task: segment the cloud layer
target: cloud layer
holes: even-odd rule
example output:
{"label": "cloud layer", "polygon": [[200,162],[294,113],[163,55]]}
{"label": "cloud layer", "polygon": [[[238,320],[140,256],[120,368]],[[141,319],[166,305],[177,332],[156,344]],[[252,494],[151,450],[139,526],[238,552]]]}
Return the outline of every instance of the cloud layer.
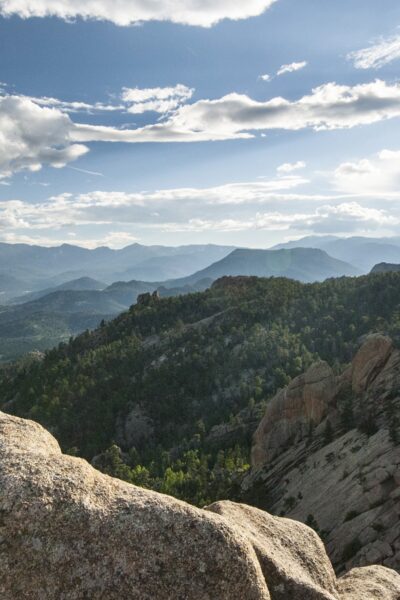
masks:
{"label": "cloud layer", "polygon": [[277,0],[215,0],[211,2],[207,0],[146,0],[6,0],[0,0],[0,14],[4,16],[17,15],[23,18],[55,16],[65,20],[78,18],[110,21],[120,26],[124,26],[147,21],[170,21],[176,23],[206,27],[212,26],[224,19],[238,20],[260,15]]}
{"label": "cloud layer", "polygon": [[38,170],[43,165],[61,167],[78,158],[88,151],[86,144],[93,142],[120,142],[125,143],[160,142],[193,142],[244,139],[252,138],[259,132],[278,130],[296,131],[301,129],[328,130],[348,128],[365,125],[400,116],[400,84],[388,84],[380,79],[371,83],[349,86],[328,83],[314,89],[310,94],[293,101],[278,96],[264,102],[256,101],[245,95],[233,93],[216,100],[200,100],[191,104],[180,104],[191,97],[193,90],[181,84],[173,88],[137,89],[124,89],[122,96],[123,106],[114,107],[125,112],[170,111],[163,118],[142,127],[127,129],[73,122],[69,109],[63,106],[62,102],[52,99],[41,99],[10,95],[0,96],[0,178],[9,177],[12,173],[23,169]]}
{"label": "cloud layer", "polygon": [[[121,246],[135,239],[146,241],[162,238],[166,241],[192,240],[191,235],[210,241],[222,240],[219,236],[254,231],[253,240],[264,240],[264,232],[268,232],[268,239],[282,240],[282,233],[291,238],[307,234],[374,234],[379,235],[398,234],[400,229],[399,176],[400,150],[382,150],[379,154],[352,162],[342,163],[324,175],[323,193],[315,191],[315,178],[321,183],[321,173],[311,174],[308,169],[305,175],[295,172],[307,168],[303,161],[285,164],[276,170],[276,175],[248,182],[234,183],[206,188],[187,188],[165,189],[146,192],[98,191],[79,194],[64,193],[35,203],[18,200],[0,201],[0,239],[4,241],[32,241],[49,243],[73,236],[73,242],[90,246],[97,245],[100,239],[115,246]],[[371,172],[380,185],[371,190]]]}
{"label": "cloud layer", "polygon": [[328,83],[314,89],[311,93],[295,101],[290,101],[278,96],[264,102],[256,101],[245,95],[233,93],[216,100],[202,100],[182,106],[169,118],[162,122],[131,130],[119,131],[111,128],[76,125],[73,135],[75,141],[83,142],[96,140],[109,141],[142,142],[184,142],[254,138],[255,132],[280,129],[293,131],[309,128],[316,130],[331,130],[365,125],[400,116],[400,84],[390,85],[379,79],[371,83],[349,86]]}

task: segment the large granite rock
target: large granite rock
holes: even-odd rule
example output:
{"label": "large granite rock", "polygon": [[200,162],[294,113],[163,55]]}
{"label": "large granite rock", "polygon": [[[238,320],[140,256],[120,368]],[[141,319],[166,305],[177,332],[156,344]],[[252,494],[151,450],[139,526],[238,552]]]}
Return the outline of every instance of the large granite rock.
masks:
{"label": "large granite rock", "polygon": [[265,512],[251,507],[230,502],[219,502],[211,505],[208,509],[226,518],[229,522],[234,523],[243,536],[250,540],[255,550],[272,597],[275,600],[285,600],[292,597],[298,600],[332,600],[337,598],[337,584],[334,572],[325,550],[323,543],[313,530],[295,521],[271,516]]}
{"label": "large granite rock", "polygon": [[[322,371],[319,362],[310,372],[327,372],[327,378],[321,378],[317,393],[310,387],[314,403],[319,403],[319,408],[314,406],[314,420],[304,400],[308,374],[293,381],[287,389],[279,393],[270,403],[254,437],[252,459],[252,472],[243,484],[245,501],[255,502],[275,514],[288,516],[312,525],[323,537],[330,557],[338,572],[355,567],[378,563],[400,571],[400,446],[396,439],[400,440],[400,353],[389,338],[375,334],[365,340],[348,369],[335,378],[326,365]],[[354,425],[346,428],[339,413],[343,408],[343,401],[352,407]],[[282,432],[304,432],[305,423],[313,423],[307,434],[299,433],[289,441]],[[298,410],[288,410],[288,399],[295,397]]]}
{"label": "large granite rock", "polygon": [[[366,592],[358,598],[394,600],[393,590],[400,593],[400,577],[394,572],[357,571],[338,582],[321,542],[312,530],[299,523],[271,516],[257,509],[222,501],[202,511],[172,498],[132,486],[99,473],[83,460],[62,455],[55,439],[37,424],[0,413],[0,597],[9,600],[114,600],[123,598],[127,600],[353,600],[355,585]],[[376,596],[376,588],[386,595]]]}
{"label": "large granite rock", "polygon": [[37,424],[0,413],[0,597],[9,600],[80,600],[84,598],[115,600],[123,598],[137,600],[176,599],[198,600],[231,599],[268,600],[270,595],[254,550],[249,542],[235,528],[218,516],[191,507],[174,499],[132,486],[99,473],[83,460],[63,455],[54,439]]}

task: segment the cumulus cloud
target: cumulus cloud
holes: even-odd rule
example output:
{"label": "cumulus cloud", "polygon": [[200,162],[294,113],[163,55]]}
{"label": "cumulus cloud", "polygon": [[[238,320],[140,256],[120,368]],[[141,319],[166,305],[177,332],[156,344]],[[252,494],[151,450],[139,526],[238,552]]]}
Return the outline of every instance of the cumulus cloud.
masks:
{"label": "cumulus cloud", "polygon": [[133,114],[140,114],[149,111],[154,111],[160,113],[165,113],[174,110],[192,97],[194,90],[182,84],[179,84],[173,87],[140,89],[141,88],[123,88],[122,99],[128,106],[127,111]]}
{"label": "cumulus cloud", "polygon": [[271,75],[267,74],[263,74],[259,76],[259,79],[265,82],[267,82],[271,81],[272,78]]}
{"label": "cumulus cloud", "polygon": [[317,233],[352,233],[356,231],[363,232],[376,230],[382,228],[389,228],[399,226],[400,220],[397,216],[389,214],[386,210],[367,207],[357,202],[348,202],[335,205],[326,205],[317,208],[314,214],[304,216],[297,220],[294,224],[297,229],[303,229]]}
{"label": "cumulus cloud", "polygon": [[0,14],[4,16],[17,15],[23,18],[55,16],[65,20],[77,18],[103,20],[110,21],[120,26],[124,26],[149,21],[171,21],[175,23],[206,27],[213,25],[224,19],[238,20],[261,15],[268,8],[273,4],[276,0],[222,0],[175,0],[171,1],[159,0],[100,0],[87,0],[78,2],[77,0],[0,0]]}
{"label": "cumulus cloud", "polygon": [[345,193],[359,194],[366,196],[397,197],[400,186],[400,151],[384,149],[374,156],[354,161],[344,162],[337,167],[334,172],[333,181],[335,188]]}
{"label": "cumulus cloud", "polygon": [[44,163],[57,168],[63,167],[68,163],[75,160],[87,152],[88,148],[81,144],[74,143],[70,136],[75,126],[68,116],[59,110],[39,106],[30,99],[16,96],[0,97],[0,178],[9,177],[12,173],[24,169],[35,171],[39,170]]}
{"label": "cumulus cloud", "polygon": [[354,65],[358,69],[379,69],[395,60],[400,59],[400,35],[396,35],[388,38],[383,38],[374,44],[366,48],[349,53],[347,57]]}
{"label": "cumulus cloud", "polygon": [[277,72],[277,76],[280,76],[289,73],[295,72],[301,70],[307,66],[307,61],[302,61],[300,62],[293,62],[289,64],[285,64],[281,66]]}
{"label": "cumulus cloud", "polygon": [[[154,142],[193,142],[244,139],[254,138],[256,132],[281,129],[294,131],[309,128],[317,131],[350,128],[400,116],[400,84],[388,84],[380,79],[370,83],[351,86],[328,83],[314,89],[310,94],[293,101],[278,96],[264,102],[254,100],[245,95],[233,93],[215,100],[200,100],[191,104],[181,105],[165,118],[141,127],[127,129],[74,122],[68,114],[56,106],[40,105],[35,99],[18,96],[0,96],[0,172],[3,177],[22,169],[38,170],[42,164],[60,167],[78,158],[88,151],[86,144],[92,142],[118,142],[131,143]],[[133,104],[145,105],[151,102],[179,102],[192,92],[185,85],[156,92],[152,90],[126,90],[126,96]]]}

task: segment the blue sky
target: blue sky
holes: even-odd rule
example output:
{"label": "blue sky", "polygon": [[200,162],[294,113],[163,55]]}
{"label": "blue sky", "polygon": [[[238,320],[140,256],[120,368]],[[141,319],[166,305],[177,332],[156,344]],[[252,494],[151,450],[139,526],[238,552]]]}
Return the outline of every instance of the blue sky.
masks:
{"label": "blue sky", "polygon": [[211,4],[203,0],[181,0],[149,3],[144,0],[120,0],[118,13],[113,12],[111,0],[98,0],[89,14],[78,15],[76,0],[0,0],[0,209],[0,241],[52,244],[67,242],[93,247],[104,243],[118,248],[131,242],[175,244],[215,242],[264,247],[308,234],[387,235],[400,234],[400,153],[399,130],[400,104],[400,4],[394,0],[359,0],[330,2],[319,0],[217,0]]}

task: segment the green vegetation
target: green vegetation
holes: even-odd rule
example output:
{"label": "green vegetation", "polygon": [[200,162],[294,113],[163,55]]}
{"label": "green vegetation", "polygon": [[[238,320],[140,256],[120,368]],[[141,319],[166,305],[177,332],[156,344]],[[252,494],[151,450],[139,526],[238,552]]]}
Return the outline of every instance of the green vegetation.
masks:
{"label": "green vegetation", "polygon": [[[0,402],[9,412],[38,421],[54,433],[65,451],[93,460],[104,471],[134,483],[165,492],[200,505],[225,497],[237,499],[241,479],[248,468],[251,437],[269,398],[292,378],[301,373],[318,357],[338,368],[350,361],[361,336],[374,331],[389,333],[396,341],[400,339],[400,273],[386,273],[366,277],[332,279],[323,283],[305,284],[286,279],[224,278],[207,291],[173,298],[149,299],[91,333],[87,332],[47,352],[43,360],[31,360],[3,368],[0,377]],[[324,442],[329,443],[332,433],[327,425]],[[349,410],[345,421],[350,426]],[[141,417],[134,412],[139,408]]]}

